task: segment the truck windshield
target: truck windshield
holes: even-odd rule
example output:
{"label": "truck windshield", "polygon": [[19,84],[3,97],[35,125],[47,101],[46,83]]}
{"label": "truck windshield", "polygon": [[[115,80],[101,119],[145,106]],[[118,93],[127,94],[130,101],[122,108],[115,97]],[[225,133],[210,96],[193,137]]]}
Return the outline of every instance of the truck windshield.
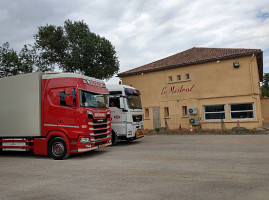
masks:
{"label": "truck windshield", "polygon": [[100,94],[94,93],[87,91],[81,90],[79,91],[80,97],[80,106],[84,107],[99,108],[107,108],[108,104],[107,103],[107,95],[105,94]]}
{"label": "truck windshield", "polygon": [[127,95],[127,103],[129,108],[132,109],[142,109],[142,105],[140,96],[136,95]]}

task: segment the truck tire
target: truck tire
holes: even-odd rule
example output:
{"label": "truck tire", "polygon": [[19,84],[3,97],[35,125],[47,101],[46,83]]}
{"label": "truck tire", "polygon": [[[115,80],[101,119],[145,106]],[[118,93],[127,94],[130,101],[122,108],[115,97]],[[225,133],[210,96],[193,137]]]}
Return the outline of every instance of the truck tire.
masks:
{"label": "truck tire", "polygon": [[48,152],[49,156],[56,160],[62,160],[68,158],[70,154],[68,153],[67,152],[66,144],[64,139],[61,137],[56,137],[51,140],[48,146]]}
{"label": "truck tire", "polygon": [[112,144],[113,146],[117,144],[118,142],[118,138],[117,134],[113,131],[112,132]]}

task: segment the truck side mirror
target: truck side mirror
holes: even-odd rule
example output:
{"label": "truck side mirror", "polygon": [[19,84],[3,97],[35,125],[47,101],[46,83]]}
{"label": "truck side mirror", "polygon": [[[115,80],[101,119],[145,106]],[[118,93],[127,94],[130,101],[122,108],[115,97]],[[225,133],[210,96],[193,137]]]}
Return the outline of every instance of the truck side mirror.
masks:
{"label": "truck side mirror", "polygon": [[74,107],[73,103],[73,99],[72,95],[68,95],[67,97],[66,95],[66,105],[72,107]]}

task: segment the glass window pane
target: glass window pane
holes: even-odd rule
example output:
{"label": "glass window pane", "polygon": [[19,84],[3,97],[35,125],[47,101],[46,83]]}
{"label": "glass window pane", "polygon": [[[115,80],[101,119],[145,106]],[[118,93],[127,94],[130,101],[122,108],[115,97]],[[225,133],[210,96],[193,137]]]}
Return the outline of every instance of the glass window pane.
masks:
{"label": "glass window pane", "polygon": [[205,106],[205,112],[219,112],[224,111],[224,105],[216,105],[212,106]]}
{"label": "glass window pane", "polygon": [[232,119],[237,119],[250,118],[254,118],[253,112],[251,111],[247,112],[231,112],[231,115]]}
{"label": "glass window pane", "polygon": [[76,94],[75,89],[73,89],[71,90],[73,99],[73,104],[76,108]]}
{"label": "glass window pane", "polygon": [[182,106],[182,108],[183,116],[187,116],[188,114],[187,110],[187,106]]}
{"label": "glass window pane", "polygon": [[60,106],[67,106],[66,103],[66,96],[65,92],[60,92]]}
{"label": "glass window pane", "polygon": [[207,113],[206,112],[205,117],[206,120],[213,119],[225,119],[225,113]]}
{"label": "glass window pane", "polygon": [[169,116],[169,108],[167,107],[165,107],[165,115],[166,117]]}
{"label": "glass window pane", "polygon": [[249,104],[235,104],[231,105],[231,111],[235,111],[248,110],[253,110],[253,104],[251,103],[247,103]]}

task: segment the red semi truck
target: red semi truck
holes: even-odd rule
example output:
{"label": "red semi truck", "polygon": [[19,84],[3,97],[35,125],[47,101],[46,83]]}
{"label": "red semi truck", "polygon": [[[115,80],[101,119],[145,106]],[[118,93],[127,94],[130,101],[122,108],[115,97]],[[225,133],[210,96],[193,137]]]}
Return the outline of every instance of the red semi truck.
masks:
{"label": "red semi truck", "polygon": [[103,81],[86,76],[70,73],[33,73],[2,78],[0,80],[0,151],[7,151],[11,150],[24,151],[32,151],[37,155],[48,155],[57,160],[65,159],[72,153],[78,153],[92,150],[111,145],[111,116],[107,101],[107,96],[108,92]]}

